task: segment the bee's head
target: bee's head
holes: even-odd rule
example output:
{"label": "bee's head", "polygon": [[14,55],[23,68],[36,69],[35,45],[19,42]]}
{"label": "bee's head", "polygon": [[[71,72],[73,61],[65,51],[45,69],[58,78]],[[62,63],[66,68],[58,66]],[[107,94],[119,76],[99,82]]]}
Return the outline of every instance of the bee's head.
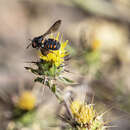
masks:
{"label": "bee's head", "polygon": [[36,48],[37,46],[37,44],[35,38],[33,40],[29,39],[30,43],[31,42],[26,48],[27,49],[32,45],[33,48]]}
{"label": "bee's head", "polygon": [[33,38],[33,40],[28,39],[32,42],[26,47],[28,48],[32,45],[33,48],[39,48],[41,46],[42,40],[43,38],[41,36]]}
{"label": "bee's head", "polygon": [[32,41],[32,47],[35,48],[39,48],[41,46],[42,40],[43,39],[40,35],[40,37],[35,37]]}
{"label": "bee's head", "polygon": [[35,37],[32,41],[32,47],[35,48],[37,47],[37,39]]}

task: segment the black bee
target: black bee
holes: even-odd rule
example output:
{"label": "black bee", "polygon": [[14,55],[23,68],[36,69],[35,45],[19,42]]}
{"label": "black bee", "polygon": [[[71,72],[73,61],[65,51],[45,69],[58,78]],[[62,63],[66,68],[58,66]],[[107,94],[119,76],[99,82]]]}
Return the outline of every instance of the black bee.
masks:
{"label": "black bee", "polygon": [[60,48],[60,42],[54,39],[50,38],[46,39],[45,37],[50,34],[56,32],[59,28],[61,24],[61,20],[57,20],[49,29],[49,30],[46,31],[43,35],[36,37],[32,38],[34,39],[30,41],[32,42],[27,46],[28,49],[31,44],[33,48],[37,48],[41,50],[41,52],[43,55],[47,55],[50,51],[50,50],[54,50],[52,51],[57,50]]}

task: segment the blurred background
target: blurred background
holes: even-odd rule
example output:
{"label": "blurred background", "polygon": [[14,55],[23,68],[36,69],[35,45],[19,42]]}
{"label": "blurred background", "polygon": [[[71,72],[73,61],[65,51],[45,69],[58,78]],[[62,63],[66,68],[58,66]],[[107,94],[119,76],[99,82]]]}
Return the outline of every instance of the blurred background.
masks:
{"label": "blurred background", "polygon": [[[78,85],[68,86],[64,87],[64,92],[71,91],[80,97],[82,94],[81,88],[86,90],[87,96],[91,98],[94,94],[94,102],[96,109],[102,112],[106,111],[112,108],[105,116],[106,119],[110,121],[110,126],[114,126],[109,130],[130,130],[130,68],[129,70],[130,62],[130,14],[129,16],[130,8],[130,0],[51,0],[36,0],[38,1],[30,0],[14,0],[10,1],[4,0],[0,0],[0,130],[59,130],[61,124],[55,116],[59,109],[58,101],[56,99],[46,87],[42,92],[41,89],[42,85],[33,83],[34,75],[24,69],[24,67],[30,65],[26,62],[37,61],[37,50],[31,48],[27,49],[26,48],[29,43],[29,40],[44,33],[56,20],[60,19],[62,20],[62,24],[59,30],[63,35],[63,40],[69,40],[68,48],[71,55],[71,59],[69,62],[68,67],[71,72],[67,76],[80,84]],[[40,104],[35,114],[35,118],[33,122],[29,120],[29,125],[25,125],[28,118],[22,120],[24,125],[22,125],[13,121],[14,105],[13,106],[23,91],[28,91],[35,96],[35,98]],[[30,118],[34,118],[32,114]]]}

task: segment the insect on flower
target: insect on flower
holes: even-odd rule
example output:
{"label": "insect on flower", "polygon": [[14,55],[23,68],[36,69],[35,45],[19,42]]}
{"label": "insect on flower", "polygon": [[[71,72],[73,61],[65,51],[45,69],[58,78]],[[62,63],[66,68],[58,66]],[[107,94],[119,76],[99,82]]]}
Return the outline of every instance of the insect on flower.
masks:
{"label": "insect on flower", "polygon": [[60,46],[60,42],[52,38],[47,38],[49,39],[45,38],[45,37],[50,34],[56,32],[59,28],[61,24],[61,20],[57,20],[43,35],[36,37],[32,38],[34,39],[30,41],[32,42],[26,47],[28,48],[32,45],[33,48],[37,48],[41,50],[41,53],[44,55],[48,55],[46,54],[50,53],[50,50],[55,51],[55,50],[59,50],[61,45]]}

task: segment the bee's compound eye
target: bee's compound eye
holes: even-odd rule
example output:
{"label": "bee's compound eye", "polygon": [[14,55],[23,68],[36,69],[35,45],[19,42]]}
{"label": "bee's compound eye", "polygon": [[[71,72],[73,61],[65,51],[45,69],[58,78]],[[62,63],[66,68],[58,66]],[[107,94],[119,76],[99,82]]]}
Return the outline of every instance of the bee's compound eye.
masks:
{"label": "bee's compound eye", "polygon": [[32,44],[33,49],[34,48],[36,48],[36,43],[34,41]]}

